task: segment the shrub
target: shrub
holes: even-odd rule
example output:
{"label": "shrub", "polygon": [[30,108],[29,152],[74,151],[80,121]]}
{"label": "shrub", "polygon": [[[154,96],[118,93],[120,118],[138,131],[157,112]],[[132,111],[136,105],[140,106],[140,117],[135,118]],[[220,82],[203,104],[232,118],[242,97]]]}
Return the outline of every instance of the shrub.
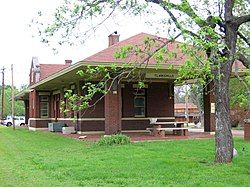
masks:
{"label": "shrub", "polygon": [[102,146],[103,145],[122,145],[131,143],[130,137],[129,137],[125,135],[119,134],[115,134],[117,135],[110,135],[101,137],[99,141],[98,140],[97,144]]}

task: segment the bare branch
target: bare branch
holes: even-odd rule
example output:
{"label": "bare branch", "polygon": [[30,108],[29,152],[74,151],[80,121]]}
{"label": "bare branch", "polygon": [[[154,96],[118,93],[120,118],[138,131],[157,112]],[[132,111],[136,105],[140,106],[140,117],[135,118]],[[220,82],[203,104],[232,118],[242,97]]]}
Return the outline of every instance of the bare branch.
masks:
{"label": "bare branch", "polygon": [[182,27],[179,23],[177,19],[173,14],[171,11],[166,8],[164,8],[168,13],[169,14],[171,18],[174,22],[177,28],[183,33],[187,33],[194,37],[200,38],[199,37],[199,36],[193,32],[183,28]]}
{"label": "bare branch", "polygon": [[223,7],[222,9],[221,3],[222,2],[218,1],[218,8],[219,16],[222,20]]}
{"label": "bare branch", "polygon": [[237,31],[238,36],[250,47],[250,42],[248,41],[248,37],[247,39],[240,31]]}

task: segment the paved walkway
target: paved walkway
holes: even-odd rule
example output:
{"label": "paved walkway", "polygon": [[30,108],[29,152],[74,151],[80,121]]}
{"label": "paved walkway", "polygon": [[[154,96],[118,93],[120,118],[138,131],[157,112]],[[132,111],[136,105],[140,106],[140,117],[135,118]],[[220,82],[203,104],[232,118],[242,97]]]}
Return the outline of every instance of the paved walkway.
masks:
{"label": "paved walkway", "polygon": [[242,137],[244,137],[244,130],[232,130],[233,136]]}
{"label": "paved walkway", "polygon": [[[244,130],[232,130],[232,132],[233,136],[242,137],[244,137]],[[193,132],[200,133],[204,132],[204,129],[198,128],[193,128],[188,130],[190,131],[188,132]]]}

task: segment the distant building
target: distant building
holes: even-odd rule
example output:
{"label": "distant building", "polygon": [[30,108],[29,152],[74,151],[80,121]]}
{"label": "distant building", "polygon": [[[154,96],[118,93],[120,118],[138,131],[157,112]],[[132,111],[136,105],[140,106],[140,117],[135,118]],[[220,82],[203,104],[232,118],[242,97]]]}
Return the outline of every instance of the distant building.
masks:
{"label": "distant building", "polygon": [[[190,123],[196,122],[200,120],[200,114],[198,108],[195,104],[191,103],[187,103],[187,105],[184,103],[175,103],[174,106],[174,112],[176,120],[181,121],[188,121]],[[186,106],[187,108],[187,115],[186,112]]]}

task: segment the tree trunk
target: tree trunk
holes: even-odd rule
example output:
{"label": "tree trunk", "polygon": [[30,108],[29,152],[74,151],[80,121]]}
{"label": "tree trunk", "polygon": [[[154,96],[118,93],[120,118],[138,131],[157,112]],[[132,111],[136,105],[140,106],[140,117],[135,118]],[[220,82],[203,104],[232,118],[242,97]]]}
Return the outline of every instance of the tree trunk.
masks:
{"label": "tree trunk", "polygon": [[218,63],[219,67],[215,68],[215,89],[216,111],[215,119],[216,127],[216,132],[215,136],[216,140],[216,162],[221,163],[228,163],[232,161],[233,157],[233,139],[231,129],[231,119],[230,114],[229,91],[229,83],[231,72],[232,67],[235,57],[236,48],[237,34],[238,25],[230,21],[232,18],[232,10],[233,4],[233,0],[230,5],[230,1],[225,4],[225,40],[226,48],[225,54],[227,58],[227,62]]}
{"label": "tree trunk", "polygon": [[215,77],[214,84],[215,88],[216,110],[215,120],[216,126],[216,131],[215,135],[216,145],[216,162],[221,163],[228,163],[232,161],[233,155],[233,139],[231,129],[231,120],[230,116],[229,99],[229,86],[230,72],[232,72],[227,69],[232,67],[231,66],[232,62],[226,62],[228,63],[223,63],[219,69],[218,67],[218,75],[223,75],[216,78]]}

